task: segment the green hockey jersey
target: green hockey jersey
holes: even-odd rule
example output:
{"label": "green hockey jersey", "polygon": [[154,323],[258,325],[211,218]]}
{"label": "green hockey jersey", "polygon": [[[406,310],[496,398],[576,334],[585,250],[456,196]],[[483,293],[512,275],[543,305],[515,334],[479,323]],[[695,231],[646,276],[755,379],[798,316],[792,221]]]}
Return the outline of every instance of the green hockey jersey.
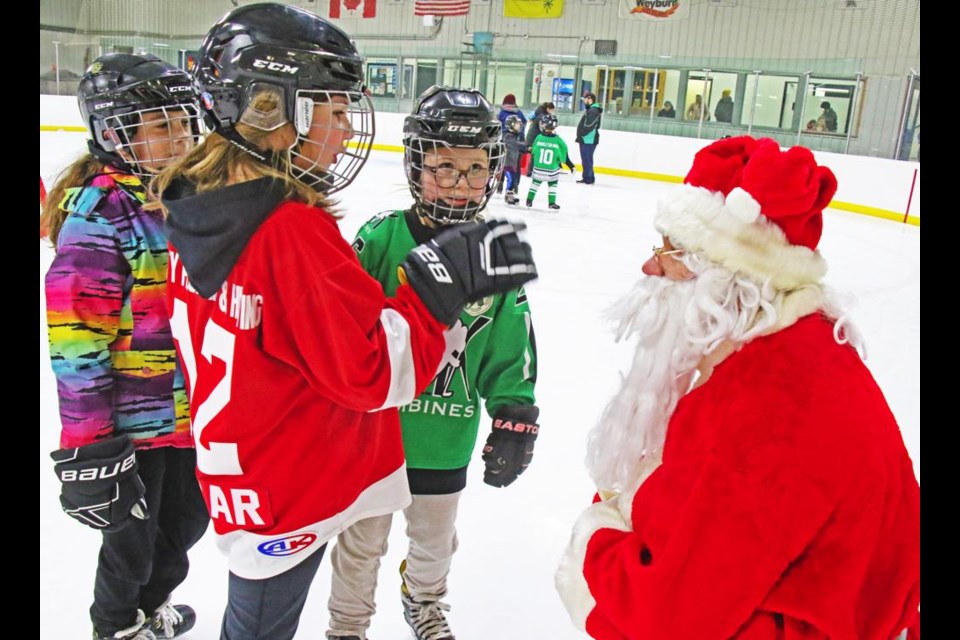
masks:
{"label": "green hockey jersey", "polygon": [[567,163],[568,149],[562,138],[555,134],[551,135],[541,133],[536,138],[531,149],[533,167],[534,171],[551,179],[556,179],[560,172],[561,165]]}
{"label": "green hockey jersey", "polygon": [[[537,371],[537,359],[531,313],[523,287],[508,293],[489,296],[468,305],[455,325],[447,331],[447,353],[436,377],[422,394],[400,412],[407,466],[414,469],[457,469],[467,465],[475,447],[481,415],[479,410],[482,397],[488,415],[492,416],[503,406],[535,404],[534,390]],[[382,284],[386,296],[393,296],[399,285],[397,268],[416,244],[404,211],[385,211],[370,219],[358,232],[353,247],[366,271]]]}

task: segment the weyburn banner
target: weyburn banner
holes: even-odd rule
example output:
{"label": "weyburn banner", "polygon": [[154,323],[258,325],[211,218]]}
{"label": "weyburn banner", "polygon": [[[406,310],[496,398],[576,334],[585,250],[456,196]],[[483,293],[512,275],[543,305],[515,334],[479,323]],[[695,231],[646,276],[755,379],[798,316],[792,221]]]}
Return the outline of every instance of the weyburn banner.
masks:
{"label": "weyburn banner", "polygon": [[689,3],[693,0],[619,0],[619,16],[626,18],[635,18],[660,21],[682,19],[688,16]]}

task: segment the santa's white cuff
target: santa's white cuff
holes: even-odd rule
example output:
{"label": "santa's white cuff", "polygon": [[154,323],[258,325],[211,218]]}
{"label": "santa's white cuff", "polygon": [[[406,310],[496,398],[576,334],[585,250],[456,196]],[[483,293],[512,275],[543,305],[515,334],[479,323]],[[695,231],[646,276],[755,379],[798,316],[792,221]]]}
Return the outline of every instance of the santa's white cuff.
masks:
{"label": "santa's white cuff", "polygon": [[590,591],[583,573],[586,549],[590,539],[598,530],[607,528],[630,532],[631,528],[623,519],[617,506],[617,499],[613,499],[595,503],[583,512],[576,522],[567,548],[562,557],[555,575],[555,585],[574,625],[581,630],[585,630],[586,619],[596,603]]}

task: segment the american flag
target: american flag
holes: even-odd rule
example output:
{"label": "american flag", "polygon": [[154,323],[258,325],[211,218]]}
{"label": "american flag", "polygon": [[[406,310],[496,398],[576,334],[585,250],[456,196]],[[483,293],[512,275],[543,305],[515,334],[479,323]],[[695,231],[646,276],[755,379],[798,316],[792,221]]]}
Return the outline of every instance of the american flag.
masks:
{"label": "american flag", "polygon": [[415,5],[415,16],[422,16],[431,15],[436,16],[454,16],[467,15],[469,11],[470,0],[416,0]]}

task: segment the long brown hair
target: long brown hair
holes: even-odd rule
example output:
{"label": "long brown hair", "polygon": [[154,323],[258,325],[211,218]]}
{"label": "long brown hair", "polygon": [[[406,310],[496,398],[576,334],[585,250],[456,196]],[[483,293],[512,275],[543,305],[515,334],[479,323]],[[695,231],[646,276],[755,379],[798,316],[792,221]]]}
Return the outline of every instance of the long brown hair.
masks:
{"label": "long brown hair", "polygon": [[[266,177],[272,178],[285,186],[287,199],[325,208],[329,213],[334,213],[332,203],[320,193],[289,175],[286,165],[286,153],[277,150],[279,161],[275,166],[261,162],[219,134],[211,133],[204,141],[179,160],[169,165],[151,181],[150,190],[156,200],[175,179],[182,177],[194,184],[197,193],[216,190],[230,185]],[[278,139],[287,134],[296,135],[291,124],[286,122],[280,130],[268,131],[238,123],[235,130],[248,142],[260,149],[270,149],[279,144]],[[270,92],[261,92],[255,96],[250,107],[260,112],[269,112],[277,108],[276,95]]]}
{"label": "long brown hair", "polygon": [[55,250],[59,234],[68,213],[59,207],[68,188],[78,187],[86,184],[95,176],[104,172],[106,165],[91,154],[87,153],[63,170],[58,176],[52,189],[48,193],[40,217],[40,228],[46,231],[48,238]]}

